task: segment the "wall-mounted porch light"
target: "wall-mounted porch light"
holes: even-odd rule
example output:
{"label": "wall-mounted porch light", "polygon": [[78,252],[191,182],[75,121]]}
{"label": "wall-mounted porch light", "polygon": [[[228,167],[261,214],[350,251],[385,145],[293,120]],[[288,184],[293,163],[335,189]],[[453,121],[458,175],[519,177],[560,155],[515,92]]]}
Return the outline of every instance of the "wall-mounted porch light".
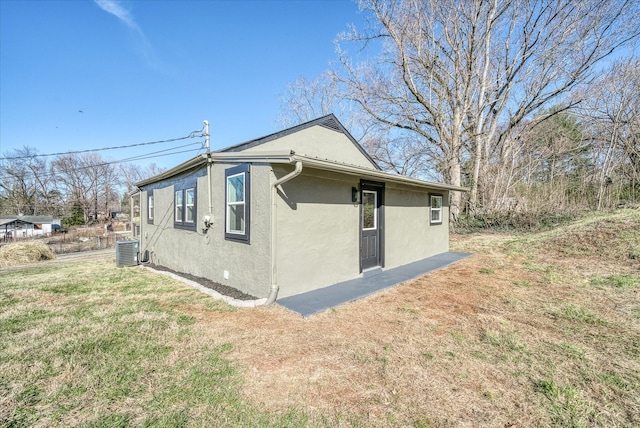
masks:
{"label": "wall-mounted porch light", "polygon": [[352,187],[352,202],[355,203],[359,202],[359,189],[356,187]]}

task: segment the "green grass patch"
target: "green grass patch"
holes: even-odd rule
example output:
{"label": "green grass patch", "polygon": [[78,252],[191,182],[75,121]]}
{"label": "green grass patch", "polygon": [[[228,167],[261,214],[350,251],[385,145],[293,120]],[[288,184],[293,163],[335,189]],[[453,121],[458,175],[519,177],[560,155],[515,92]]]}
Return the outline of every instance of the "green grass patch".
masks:
{"label": "green grass patch", "polygon": [[555,426],[570,427],[586,427],[588,416],[586,403],[580,396],[579,392],[573,385],[562,385],[557,383],[551,379],[545,379],[534,382],[534,390],[544,396],[548,401],[551,408],[551,421]]}
{"label": "green grass patch", "polygon": [[496,331],[489,329],[483,329],[481,332],[481,341],[498,348],[502,352],[525,351],[526,346],[516,333]]}
{"label": "green grass patch", "polygon": [[230,311],[227,305],[141,269],[119,269],[108,262],[32,269],[4,274],[0,278],[2,289],[0,296],[0,358],[2,362],[0,419],[2,427],[40,426],[124,427],[137,426],[160,427],[203,426],[303,426],[308,422],[306,414],[298,409],[287,409],[280,414],[267,413],[245,399],[240,391],[243,379],[234,363],[225,356],[231,349],[231,344],[210,342],[194,344],[186,340],[195,335],[196,316],[175,309],[182,301],[203,311]]}
{"label": "green grass patch", "polygon": [[624,391],[634,389],[638,389],[638,385],[635,385],[635,388],[633,388],[633,383],[637,383],[636,382],[628,380],[619,372],[606,371],[608,372],[599,373],[598,378],[608,385],[616,389]]}
{"label": "green grass patch", "polygon": [[557,353],[563,356],[576,360],[583,360],[585,356],[583,349],[573,343],[561,342],[559,343],[550,343],[549,345],[552,350]]}
{"label": "green grass patch", "polygon": [[615,274],[604,277],[597,275],[593,276],[590,281],[591,285],[601,287],[626,288],[640,288],[640,275],[634,274]]}
{"label": "green grass patch", "polygon": [[541,273],[545,273],[547,274],[553,272],[556,268],[556,266],[552,264],[539,264],[531,262],[524,262],[523,267],[524,270],[528,272]]}
{"label": "green grass patch", "polygon": [[424,352],[421,354],[423,358],[424,357],[425,360],[431,360],[435,357],[433,353],[429,352]]}
{"label": "green grass patch", "polygon": [[531,282],[530,281],[522,280],[515,280],[511,282],[513,283],[512,284],[517,287],[529,287],[531,286]]}
{"label": "green grass patch", "polygon": [[596,314],[582,307],[570,304],[565,304],[558,308],[548,310],[548,312],[552,317],[569,321],[576,324],[599,325],[607,325],[607,322]]}

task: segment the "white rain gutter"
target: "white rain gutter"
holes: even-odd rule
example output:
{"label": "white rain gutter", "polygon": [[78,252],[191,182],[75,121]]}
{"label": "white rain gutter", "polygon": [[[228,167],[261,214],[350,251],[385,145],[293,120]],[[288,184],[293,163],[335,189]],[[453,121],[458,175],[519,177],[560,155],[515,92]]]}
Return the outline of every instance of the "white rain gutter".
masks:
{"label": "white rain gutter", "polygon": [[277,297],[279,289],[277,282],[276,256],[277,222],[277,190],[279,186],[301,174],[303,167],[302,161],[296,161],[294,170],[290,173],[276,180],[272,185],[271,231],[271,285],[270,292],[265,303],[263,304],[268,305],[274,303]]}
{"label": "white rain gutter", "polygon": [[439,190],[460,191],[464,192],[469,191],[469,188],[439,183],[427,182],[422,180],[381,171],[363,168],[358,166],[339,163],[324,159],[313,158],[295,154],[291,157],[293,161],[300,161],[304,162],[305,166],[311,168],[315,168],[323,170],[369,178],[382,180],[406,185]]}

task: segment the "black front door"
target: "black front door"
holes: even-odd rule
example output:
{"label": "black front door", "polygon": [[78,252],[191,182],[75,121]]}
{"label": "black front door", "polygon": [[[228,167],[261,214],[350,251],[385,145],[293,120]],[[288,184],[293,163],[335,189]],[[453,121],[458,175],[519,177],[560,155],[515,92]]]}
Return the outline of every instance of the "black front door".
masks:
{"label": "black front door", "polygon": [[381,266],[382,258],[382,238],[381,233],[382,229],[381,225],[382,221],[381,211],[382,201],[382,187],[371,185],[361,184],[360,225],[361,243],[360,247],[361,259],[361,271],[377,266]]}

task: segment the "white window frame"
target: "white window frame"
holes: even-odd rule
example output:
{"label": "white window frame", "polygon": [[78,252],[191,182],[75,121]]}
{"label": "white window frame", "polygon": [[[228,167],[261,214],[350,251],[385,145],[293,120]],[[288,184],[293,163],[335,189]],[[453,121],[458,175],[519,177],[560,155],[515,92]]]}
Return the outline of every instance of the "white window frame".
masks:
{"label": "white window frame", "polygon": [[147,209],[148,216],[147,218],[148,222],[153,223],[154,217],[154,197],[153,193],[149,193],[147,199],[148,211]]}
{"label": "white window frame", "polygon": [[[430,195],[430,209],[429,216],[430,224],[434,224],[434,225],[443,223],[442,209],[443,205],[443,195]],[[440,200],[439,207],[434,208],[434,200]],[[438,218],[434,220],[434,213],[438,212]]]}
{"label": "white window frame", "polygon": [[[184,192],[182,189],[174,192],[175,215],[175,223],[180,223],[184,222]],[[180,203],[178,203],[178,198],[180,198]]]}
{"label": "white window frame", "polygon": [[[235,241],[246,244],[250,244],[251,214],[251,164],[245,163],[229,168],[225,170],[225,188],[224,192],[225,204],[225,240]],[[242,206],[244,222],[244,230],[231,230],[231,208]],[[242,188],[243,200],[230,202],[230,181],[242,175]]]}
{"label": "white window frame", "polygon": [[[196,197],[195,188],[189,188],[184,190],[184,194],[183,198],[184,204],[184,222],[187,223],[192,224],[195,222],[196,214],[195,210],[196,204]],[[193,193],[193,202],[189,205],[189,196],[188,198],[189,193]],[[191,213],[191,218],[189,218],[189,213]],[[191,206],[192,210],[190,212],[189,209]]]}
{"label": "white window frame", "polygon": [[[226,206],[226,231],[228,234],[243,235],[246,233],[246,179],[245,172],[241,172],[241,173],[230,175],[226,177],[227,183]],[[243,197],[242,201],[229,202],[229,193],[230,189],[229,182],[232,178],[242,176],[242,193]],[[230,226],[231,226],[231,206],[238,206],[243,205],[243,217],[245,221],[243,230],[232,230]]]}

